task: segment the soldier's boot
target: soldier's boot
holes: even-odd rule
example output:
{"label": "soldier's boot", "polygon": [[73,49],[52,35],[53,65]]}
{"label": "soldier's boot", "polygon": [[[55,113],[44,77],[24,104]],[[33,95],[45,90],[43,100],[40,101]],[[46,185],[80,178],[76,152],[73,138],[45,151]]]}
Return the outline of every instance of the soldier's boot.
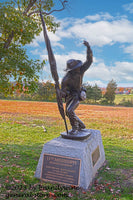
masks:
{"label": "soldier's boot", "polygon": [[70,134],[75,135],[79,134],[78,133],[79,127],[79,125],[77,117],[74,112],[72,112],[67,115],[69,117],[70,123],[72,127],[72,132],[71,130]]}
{"label": "soldier's boot", "polygon": [[78,128],[79,131],[86,128],[85,124],[77,117],[77,118],[79,125],[79,130]]}

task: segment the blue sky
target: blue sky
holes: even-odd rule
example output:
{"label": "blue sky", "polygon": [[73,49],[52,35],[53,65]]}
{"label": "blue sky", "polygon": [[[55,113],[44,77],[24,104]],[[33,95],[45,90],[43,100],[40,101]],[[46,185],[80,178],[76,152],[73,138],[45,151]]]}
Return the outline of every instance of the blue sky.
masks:
{"label": "blue sky", "polygon": [[[118,86],[129,86],[133,87],[133,1],[129,0],[113,0],[109,1],[105,0],[68,0],[68,5],[66,9],[61,12],[57,12],[53,14],[57,21],[61,22],[60,28],[56,32],[55,34],[51,33],[48,33],[51,41],[52,46],[55,56],[57,64],[60,81],[65,74],[64,70],[66,67],[66,61],[72,58],[81,60],[84,62],[86,59],[86,47],[82,44],[83,40],[87,40],[90,44],[92,49],[94,58],[94,62],[84,76],[84,83],[86,82],[92,85],[96,84],[102,87],[106,87],[108,82],[112,79],[116,81]],[[42,32],[40,35],[33,40],[31,44],[27,45],[26,46],[28,54],[31,58],[34,58],[42,60],[47,58],[47,53]],[[47,63],[44,68],[40,75],[40,81],[52,80],[51,75],[49,68],[49,64]]]}

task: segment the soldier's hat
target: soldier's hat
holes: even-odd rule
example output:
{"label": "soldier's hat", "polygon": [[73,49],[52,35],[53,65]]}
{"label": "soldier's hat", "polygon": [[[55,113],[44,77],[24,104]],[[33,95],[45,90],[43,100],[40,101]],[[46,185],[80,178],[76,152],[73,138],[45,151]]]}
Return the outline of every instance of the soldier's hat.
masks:
{"label": "soldier's hat", "polygon": [[73,70],[82,66],[82,61],[73,59],[71,59],[67,61],[67,69],[66,67],[65,71],[69,71]]}

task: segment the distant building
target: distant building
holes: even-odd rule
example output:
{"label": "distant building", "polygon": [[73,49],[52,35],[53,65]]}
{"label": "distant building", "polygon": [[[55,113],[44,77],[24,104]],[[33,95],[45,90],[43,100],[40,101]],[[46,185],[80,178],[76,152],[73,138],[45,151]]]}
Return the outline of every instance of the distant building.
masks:
{"label": "distant building", "polygon": [[[117,94],[133,94],[133,87],[117,87],[116,91],[114,92]],[[102,94],[103,96],[106,92],[106,88],[100,88],[102,92]]]}

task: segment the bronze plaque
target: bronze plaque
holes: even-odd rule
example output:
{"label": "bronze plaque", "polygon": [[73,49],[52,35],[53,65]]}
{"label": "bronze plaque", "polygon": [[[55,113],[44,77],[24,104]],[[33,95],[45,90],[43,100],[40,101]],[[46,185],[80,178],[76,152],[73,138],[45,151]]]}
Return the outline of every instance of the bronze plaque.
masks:
{"label": "bronze plaque", "polygon": [[64,184],[68,185],[72,185],[77,186],[79,185],[80,167],[80,159],[78,159],[67,157],[55,155],[48,154],[44,154],[43,161],[41,177],[43,179],[46,181],[50,181]]}
{"label": "bronze plaque", "polygon": [[97,146],[97,147],[92,154],[92,158],[93,166],[95,165],[98,160],[100,156],[99,146]]}

